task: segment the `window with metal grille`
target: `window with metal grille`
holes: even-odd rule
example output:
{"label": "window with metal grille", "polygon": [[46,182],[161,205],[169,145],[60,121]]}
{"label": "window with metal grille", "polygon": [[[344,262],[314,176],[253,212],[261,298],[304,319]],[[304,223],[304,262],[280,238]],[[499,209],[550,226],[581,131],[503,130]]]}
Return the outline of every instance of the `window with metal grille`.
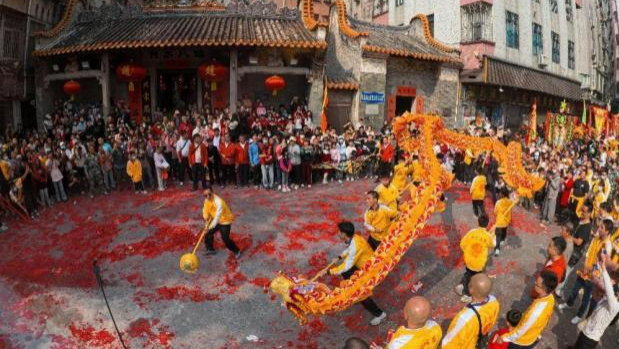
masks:
{"label": "window with metal grille", "polygon": [[550,4],[551,10],[553,13],[558,14],[558,0],[550,0]]}
{"label": "window with metal grille", "polygon": [[534,55],[538,55],[543,53],[543,39],[542,26],[536,23],[533,23],[533,34],[532,41],[533,53]]}
{"label": "window with metal grille", "polygon": [[573,10],[572,1],[574,0],[567,0],[565,1],[566,9],[566,19],[568,22],[572,22],[573,18]]}
{"label": "window with metal grille", "polygon": [[570,41],[568,41],[568,68],[571,69],[575,69],[575,46],[574,42]]}
{"label": "window with metal grille", "polygon": [[404,4],[404,0],[396,0],[396,6],[402,6]]}
{"label": "window with metal grille", "polygon": [[552,46],[552,61],[555,63],[560,63],[560,38],[558,34],[554,32],[551,32]]}
{"label": "window with metal grille", "polygon": [[511,11],[506,11],[506,25],[507,47],[519,49],[519,22],[518,24],[519,16]]}
{"label": "window with metal grille", "polygon": [[486,41],[493,41],[492,32],[493,23],[492,22],[492,5],[482,1],[473,3],[461,7],[461,22],[462,40],[463,42]]}

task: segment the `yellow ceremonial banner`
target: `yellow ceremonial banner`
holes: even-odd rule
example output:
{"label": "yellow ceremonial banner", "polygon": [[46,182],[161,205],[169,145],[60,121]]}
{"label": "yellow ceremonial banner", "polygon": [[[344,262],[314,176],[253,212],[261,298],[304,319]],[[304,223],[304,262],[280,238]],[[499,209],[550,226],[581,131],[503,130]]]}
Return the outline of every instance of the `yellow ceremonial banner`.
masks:
{"label": "yellow ceremonial banner", "polygon": [[608,112],[607,109],[598,107],[593,107],[594,127],[597,135],[601,135],[604,129],[604,127],[606,120]]}

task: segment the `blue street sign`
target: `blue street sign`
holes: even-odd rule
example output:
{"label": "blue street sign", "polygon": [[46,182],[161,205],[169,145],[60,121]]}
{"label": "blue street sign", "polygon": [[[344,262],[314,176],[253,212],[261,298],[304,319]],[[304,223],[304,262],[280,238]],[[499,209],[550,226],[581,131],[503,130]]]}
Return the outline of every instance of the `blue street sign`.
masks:
{"label": "blue street sign", "polygon": [[380,92],[370,92],[362,91],[361,94],[361,101],[366,103],[369,104],[383,104],[385,101],[385,94]]}

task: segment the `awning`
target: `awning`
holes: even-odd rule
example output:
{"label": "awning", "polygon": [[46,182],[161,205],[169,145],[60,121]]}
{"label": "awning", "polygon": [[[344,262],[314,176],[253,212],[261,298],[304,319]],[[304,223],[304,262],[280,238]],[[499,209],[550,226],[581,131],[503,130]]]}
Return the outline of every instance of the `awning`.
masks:
{"label": "awning", "polygon": [[119,16],[115,18],[100,16],[92,16],[86,21],[78,21],[67,28],[50,42],[37,48],[33,55],[46,56],[84,52],[139,48],[225,46],[247,46],[280,47],[312,49],[323,49],[327,46],[325,40],[319,40],[307,29],[298,13],[277,15],[270,13],[266,15],[227,10],[225,11],[182,13],[160,12],[151,13],[139,11],[128,16]]}
{"label": "awning", "polygon": [[484,82],[487,84],[517,88],[525,90],[534,91],[571,100],[578,100],[582,99],[581,84],[577,81],[569,79],[543,71],[525,67],[491,57],[486,56],[484,60]]}

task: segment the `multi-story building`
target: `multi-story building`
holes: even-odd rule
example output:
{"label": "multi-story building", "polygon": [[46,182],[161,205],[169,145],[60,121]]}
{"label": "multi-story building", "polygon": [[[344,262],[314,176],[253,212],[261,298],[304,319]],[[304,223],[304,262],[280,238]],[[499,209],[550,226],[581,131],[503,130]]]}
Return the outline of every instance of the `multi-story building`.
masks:
{"label": "multi-story building", "polygon": [[617,105],[619,101],[619,17],[618,13],[619,7],[619,0],[610,0],[609,4],[610,8],[610,25],[612,49],[612,57],[611,61],[612,69],[611,92],[610,97],[615,100],[615,105]]}
{"label": "multi-story building", "polygon": [[15,128],[36,126],[36,114],[34,106],[34,72],[32,66],[31,54],[34,48],[33,33],[55,22],[63,10],[64,2],[49,0],[0,0],[0,130],[10,125]]}
{"label": "multi-story building", "polygon": [[495,123],[516,126],[528,118],[533,99],[537,102],[538,114],[544,115],[546,111],[556,111],[563,100],[567,101],[572,113],[580,113],[583,97],[597,104],[607,104],[609,91],[610,53],[610,11],[608,0],[452,0],[430,1],[416,0],[390,0],[388,16],[391,25],[406,25],[411,18],[418,13],[426,14],[432,24],[433,35],[442,42],[460,44],[462,60],[464,64],[460,77],[462,86],[459,121],[478,115],[489,117]]}

